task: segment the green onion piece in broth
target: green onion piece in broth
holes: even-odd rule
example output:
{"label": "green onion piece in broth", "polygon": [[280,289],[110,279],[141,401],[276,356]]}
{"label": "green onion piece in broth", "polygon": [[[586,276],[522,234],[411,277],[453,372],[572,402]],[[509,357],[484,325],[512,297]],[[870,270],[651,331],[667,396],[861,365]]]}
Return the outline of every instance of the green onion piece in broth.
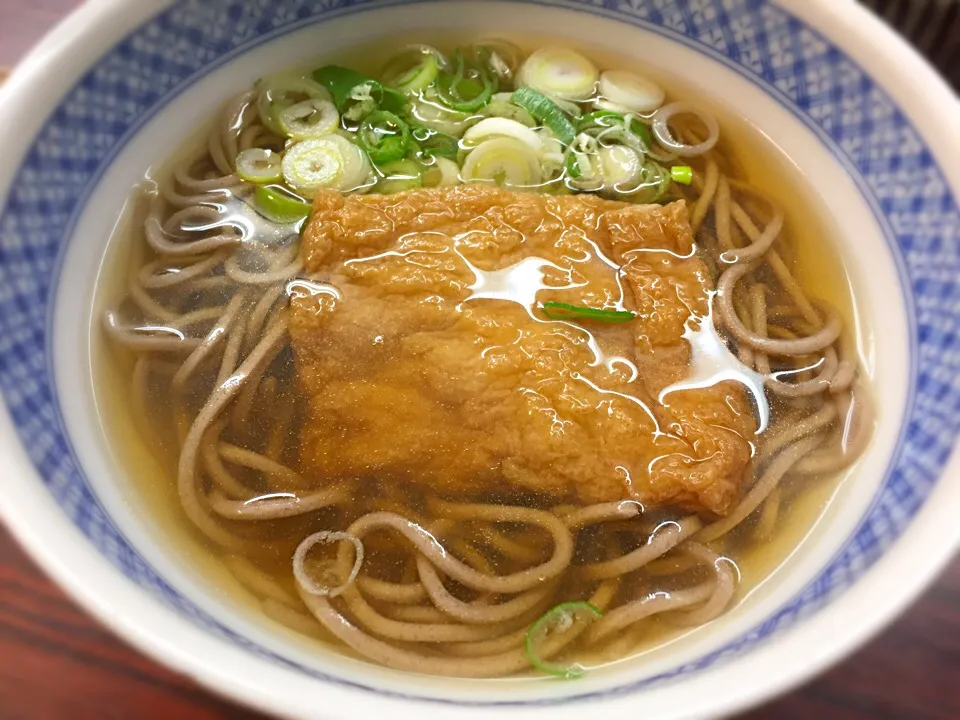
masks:
{"label": "green onion piece in broth", "polygon": [[455,158],[459,150],[459,142],[457,138],[449,134],[423,127],[415,127],[410,130],[413,138],[419,146],[419,152],[423,155],[429,157],[438,156]]}
{"label": "green onion piece in broth", "polygon": [[236,161],[237,174],[243,181],[258,183],[279,182],[282,178],[282,158],[280,154],[264,148],[250,148],[240,152],[237,156]]}
{"label": "green onion piece in broth", "polygon": [[255,200],[257,210],[268,219],[279,224],[287,224],[297,222],[309,216],[312,211],[312,205],[296,197],[279,186],[267,186],[258,186],[255,191]]}
{"label": "green onion piece in broth", "polygon": [[653,140],[649,127],[635,117],[631,117],[629,122],[627,124],[627,129],[642,140],[644,144],[648,147],[652,144]]}
{"label": "green onion piece in broth", "polygon": [[[597,134],[597,130],[601,131],[619,128],[618,135],[626,134],[628,140],[631,135],[635,137],[633,142],[626,142],[639,150],[649,147],[653,142],[650,130],[646,125],[634,116],[627,117],[611,110],[597,110],[584,115],[577,124],[577,131]],[[638,147],[635,141],[636,137],[642,143],[642,147]]]}
{"label": "green onion piece in broth", "polygon": [[618,113],[607,110],[598,110],[586,114],[581,117],[576,128],[581,132],[594,127],[608,128],[623,123],[623,116]]}
{"label": "green onion piece in broth", "polygon": [[383,176],[376,186],[376,192],[383,194],[389,194],[423,187],[424,183],[423,176],[423,170],[419,164],[411,160],[400,160],[377,168]]}
{"label": "green onion piece in broth", "polygon": [[566,147],[573,142],[576,133],[574,125],[565,112],[553,101],[541,93],[528,87],[521,87],[512,95],[512,102],[525,110],[551,130]]}
{"label": "green onion piece in broth", "polygon": [[471,112],[481,109],[489,103],[499,84],[496,76],[485,70],[478,70],[467,66],[462,53],[458,51],[455,57],[456,68],[454,73],[440,75],[437,81],[437,89],[439,97],[443,103],[452,109],[463,112]]}
{"label": "green onion piece in broth", "polygon": [[283,75],[258,83],[257,110],[262,122],[273,132],[282,136],[286,134],[280,123],[280,116],[288,108],[304,101],[330,101],[331,95],[324,86],[307,77]]}
{"label": "green onion piece in broth", "polygon": [[668,192],[672,180],[671,172],[655,161],[648,160],[643,163],[640,175],[640,180],[629,197],[632,201],[640,203],[656,203]]}
{"label": "green onion piece in broth", "polygon": [[591,623],[604,614],[599,609],[587,602],[579,601],[562,603],[550,610],[535,622],[527,631],[525,642],[525,653],[532,666],[541,672],[565,679],[574,679],[582,676],[585,670],[577,664],[563,665],[547,661],[544,655],[552,638],[561,636],[573,629],[575,625]]}
{"label": "green onion piece in broth", "polygon": [[401,53],[389,62],[383,72],[383,79],[386,84],[408,95],[415,95],[430,86],[436,79],[440,71],[442,55],[434,49],[428,46],[414,46]]}
{"label": "green onion piece in broth", "polygon": [[544,313],[548,318],[556,320],[591,320],[608,323],[622,323],[634,320],[637,316],[635,312],[591,308],[556,302],[545,302],[542,306]]}
{"label": "green onion piece in broth", "polygon": [[[347,114],[356,106],[366,106],[362,109],[371,112],[377,108],[391,112],[400,112],[406,103],[404,96],[394,89],[385,87],[380,82],[351,69],[335,65],[327,65],[313,72],[313,78],[330,92],[337,108],[342,114]],[[352,114],[350,119],[359,119]]]}
{"label": "green onion piece in broth", "polygon": [[522,124],[528,127],[533,128],[537,126],[537,121],[527,110],[511,102],[493,100],[482,111],[485,116],[490,117],[499,117],[513,120]]}
{"label": "green onion piece in broth", "polygon": [[335,133],[298,142],[286,148],[282,164],[284,180],[289,187],[306,198],[313,198],[320,189],[327,189],[348,192],[360,187],[368,178],[371,171],[369,159],[364,151],[348,139]]}
{"label": "green onion piece in broth", "polygon": [[671,177],[674,182],[684,185],[691,185],[693,180],[694,172],[692,167],[688,166],[675,166],[671,168]]}
{"label": "green onion piece in broth", "polygon": [[409,125],[393,113],[382,110],[371,113],[363,122],[357,134],[357,138],[360,145],[367,153],[372,161],[379,165],[399,160],[405,157],[410,147],[412,137]]}
{"label": "green onion piece in broth", "polygon": [[285,135],[295,140],[300,140],[318,137],[328,134],[337,129],[340,119],[336,108],[333,103],[327,100],[312,99],[287,107],[278,114],[278,122]]}

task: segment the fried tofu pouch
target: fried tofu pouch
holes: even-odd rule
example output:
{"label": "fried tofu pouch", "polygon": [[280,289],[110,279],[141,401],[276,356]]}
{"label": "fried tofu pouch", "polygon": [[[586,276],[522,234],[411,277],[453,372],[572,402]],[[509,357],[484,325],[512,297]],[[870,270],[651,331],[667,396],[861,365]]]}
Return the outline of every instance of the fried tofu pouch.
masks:
{"label": "fried tofu pouch", "polygon": [[[674,391],[659,402],[660,391],[688,375],[690,348],[683,335],[689,317],[707,315],[710,274],[695,253],[684,204],[640,205],[603,200],[589,195],[555,196],[474,185],[409,191],[392,195],[319,194],[301,249],[308,274],[336,292],[292,291],[291,329],[297,372],[310,403],[300,441],[302,468],[318,481],[365,477],[432,488],[448,497],[470,499],[493,493],[535,495],[551,502],[596,503],[631,499],[650,507],[670,505],[723,516],[739,499],[757,420],[743,386],[727,381],[705,389]],[[546,317],[540,306],[546,301],[595,308],[620,307],[637,313],[633,321],[618,324]]]}

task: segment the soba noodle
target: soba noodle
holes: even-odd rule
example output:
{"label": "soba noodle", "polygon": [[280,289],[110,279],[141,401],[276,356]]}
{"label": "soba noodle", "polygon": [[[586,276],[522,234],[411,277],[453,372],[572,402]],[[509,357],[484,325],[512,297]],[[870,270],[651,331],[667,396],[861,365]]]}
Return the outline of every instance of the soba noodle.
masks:
{"label": "soba noodle", "polygon": [[[235,157],[247,148],[283,149],[285,141],[258,111],[259,92],[253,89],[230,100],[200,154],[176,165],[168,178],[143,186],[142,245],[147,254],[130,272],[127,298],[104,318],[107,339],[134,359],[129,396],[139,428],[154,444],[175,448],[178,495],[185,515],[219,552],[240,583],[261,600],[265,614],[302,633],[317,634],[391,668],[441,675],[496,678],[530,668],[529,627],[557,603],[587,601],[603,616],[549,636],[536,650],[540,663],[612,645],[628,630],[658,615],[684,626],[705,624],[723,613],[734,600],[738,579],[735,562],[724,555],[724,538],[734,532],[753,532],[761,543],[775,532],[786,503],[785,480],[836,472],[854,461],[870,438],[870,399],[838,311],[807,293],[788,259],[787,218],[774,198],[735,175],[717,122],[707,111],[685,102],[649,119],[662,156],[683,155],[694,169],[693,184],[670,189],[686,199],[700,257],[715,271],[717,328],[746,367],[762,376],[775,408],[772,424],[760,440],[740,502],[722,518],[669,508],[648,512],[634,501],[587,505],[511,504],[503,498],[468,503],[368,487],[364,478],[316,487],[298,466],[297,429],[302,421],[297,378],[292,368],[287,302],[296,282],[318,281],[304,275],[298,225],[270,222],[256,213],[251,199],[256,186],[238,176]],[[266,544],[289,558],[287,581],[258,567]]]}

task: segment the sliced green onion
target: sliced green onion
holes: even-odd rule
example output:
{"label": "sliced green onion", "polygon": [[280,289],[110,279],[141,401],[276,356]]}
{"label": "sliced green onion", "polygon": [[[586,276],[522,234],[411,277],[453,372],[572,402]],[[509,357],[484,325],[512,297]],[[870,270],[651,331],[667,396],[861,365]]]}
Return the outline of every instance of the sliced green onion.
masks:
{"label": "sliced green onion", "polygon": [[239,153],[236,159],[237,174],[243,181],[256,183],[278,182],[282,177],[282,156],[268,149],[260,148],[250,148]]}
{"label": "sliced green onion", "polygon": [[558,320],[572,320],[579,319],[594,320],[609,323],[621,323],[633,320],[637,317],[636,313],[629,311],[622,311],[599,309],[578,306],[557,302],[542,303],[543,312],[548,318]]}
{"label": "sliced green onion", "polygon": [[488,117],[498,117],[513,120],[531,128],[536,127],[537,122],[533,116],[525,109],[516,105],[509,101],[501,101],[494,99],[481,111]]}
{"label": "sliced green onion", "polygon": [[675,182],[684,185],[691,185],[694,173],[693,168],[689,166],[673,166],[671,169],[671,179]]}
{"label": "sliced green onion", "polygon": [[411,128],[411,133],[413,138],[419,146],[419,153],[427,157],[441,156],[446,157],[456,157],[459,149],[457,138],[445,133],[425,127]]}
{"label": "sliced green onion", "polygon": [[461,170],[461,176],[465,182],[476,181],[486,181],[509,187],[527,187],[539,185],[542,181],[542,171],[539,153],[521,141],[510,137],[497,137],[482,142],[469,152]]}
{"label": "sliced green onion", "polygon": [[352,190],[364,183],[371,170],[365,153],[345,138],[334,133],[323,137],[302,141],[291,146],[286,150],[282,165],[284,179],[291,188],[309,198],[313,197],[318,190],[326,188],[342,191]]}
{"label": "sliced green onion", "polygon": [[578,664],[562,665],[547,661],[543,656],[546,646],[552,638],[566,633],[578,623],[591,623],[604,614],[599,609],[587,602],[578,601],[562,603],[550,610],[535,622],[527,631],[525,642],[525,653],[532,666],[544,673],[567,679],[574,679],[582,676],[584,671]]}
{"label": "sliced green onion", "polygon": [[580,119],[577,127],[579,132],[595,127],[608,128],[623,123],[624,119],[621,114],[607,110],[598,110],[583,115]]}
{"label": "sliced green onion", "polygon": [[600,134],[606,137],[611,136],[622,141],[635,149],[643,151],[652,144],[651,130],[634,115],[630,114],[626,115],[609,110],[597,110],[583,116],[577,125],[578,132],[586,132],[597,135],[596,130],[600,130]]}
{"label": "sliced green onion", "polygon": [[446,60],[440,52],[431,46],[423,45],[415,45],[407,48],[389,61],[381,74],[384,83],[395,88],[404,94],[415,95],[430,86],[436,79],[442,66],[446,66]]}
{"label": "sliced green onion", "polygon": [[329,101],[332,97],[325,87],[309,78],[298,76],[284,75],[273,78],[258,85],[259,92],[257,102],[257,107],[261,120],[270,130],[279,135],[285,134],[280,122],[279,118],[283,111],[292,106],[302,102],[312,100]]}
{"label": "sliced green onion", "polygon": [[601,147],[598,152],[598,158],[602,172],[604,184],[604,190],[618,194],[629,194],[634,191],[641,179],[644,165],[640,156],[633,148],[619,144]]}
{"label": "sliced green onion", "polygon": [[520,70],[518,78],[520,85],[530,87],[546,95],[563,100],[577,102],[589,99],[594,93],[599,76],[597,68],[587,59],[580,54],[566,48],[556,47],[546,47],[536,51],[526,60]]}
{"label": "sliced green onion", "polygon": [[583,113],[581,107],[576,102],[562,99],[558,97],[550,95],[547,95],[548,98],[558,105],[558,107],[572,118],[579,119]]}
{"label": "sliced green onion", "polygon": [[378,168],[382,176],[375,189],[377,193],[388,194],[424,187],[422,167],[412,160],[400,160]]}
{"label": "sliced green onion", "polygon": [[541,160],[545,175],[553,178],[555,174],[561,174],[566,160],[564,155],[565,149],[563,143],[559,140],[549,128],[541,127],[534,131],[540,139],[542,147]]}
{"label": "sliced green onion", "polygon": [[645,77],[631,72],[614,70],[605,72],[600,76],[599,85],[600,94],[609,101],[617,105],[628,109],[633,112],[651,112],[659,108],[665,100],[664,90],[657,84]]}
{"label": "sliced green onion", "polygon": [[391,88],[387,88],[381,83],[349,68],[333,65],[328,65],[313,72],[314,79],[329,91],[338,110],[350,119],[356,120],[378,108],[392,112],[399,112],[406,102],[402,94]]}
{"label": "sliced green onion", "polygon": [[445,187],[454,186],[460,184],[460,167],[454,161],[444,157],[436,157],[434,166],[427,169],[423,176],[423,185],[426,187]]}
{"label": "sliced green onion", "polygon": [[284,189],[277,186],[258,186],[255,191],[255,197],[256,207],[259,212],[270,220],[279,224],[287,224],[299,221],[309,216],[312,210],[311,205],[294,196]]}
{"label": "sliced green onion", "polygon": [[485,70],[478,70],[467,66],[463,54],[458,51],[455,57],[455,72],[451,74],[442,74],[437,81],[438,95],[445,105],[455,110],[463,112],[470,112],[475,111],[487,105],[498,88],[498,80],[496,76]]}
{"label": "sliced green onion", "polygon": [[439,99],[435,88],[431,87],[424,92],[419,100],[414,101],[410,109],[409,116],[415,124],[453,136],[459,137],[469,126],[475,117],[469,113],[452,110],[443,105]]}
{"label": "sliced green onion", "polygon": [[327,100],[311,99],[291,106],[283,110],[278,117],[278,122],[282,130],[288,137],[298,140],[313,138],[331,133],[337,128],[340,119],[336,108],[333,103]]}
{"label": "sliced green onion", "polygon": [[520,141],[529,147],[531,151],[539,154],[544,151],[544,144],[540,136],[532,129],[516,121],[499,117],[497,118],[486,118],[470,128],[463,134],[463,146],[468,147],[475,146],[486,140],[497,137],[508,137]]}
{"label": "sliced green onion", "polygon": [[[575,165],[575,170],[579,175],[568,174],[563,183],[571,191],[597,192],[603,189],[605,184],[602,165],[599,155],[601,146],[597,139],[587,132],[580,133],[568,150],[568,154],[574,158]],[[568,169],[574,166],[568,164]]]}
{"label": "sliced green onion", "polygon": [[380,165],[402,159],[406,155],[411,143],[411,131],[409,125],[393,113],[382,110],[371,113],[363,122],[357,134],[358,141],[361,146],[368,154],[374,163]]}
{"label": "sliced green onion", "polygon": [[485,66],[491,70],[503,80],[511,80],[519,68],[523,59],[523,51],[515,44],[509,41],[501,39],[487,39],[479,42],[468,51],[468,55],[476,60],[485,60]]}
{"label": "sliced green onion", "polygon": [[485,77],[481,82],[468,79],[464,79],[455,83],[442,77],[438,85],[438,92],[441,99],[449,108],[461,112],[472,112],[480,109],[488,103],[493,93],[494,86],[489,77]]}
{"label": "sliced green onion", "polygon": [[648,148],[651,145],[653,141],[650,128],[634,116],[629,118],[626,124],[628,131],[639,137]]}
{"label": "sliced green onion", "polygon": [[436,79],[439,73],[439,64],[435,56],[431,55],[427,55],[419,68],[416,68],[403,78],[398,86],[401,91],[407,94],[413,94],[421,91],[432,84]]}
{"label": "sliced green onion", "polygon": [[656,203],[666,194],[670,187],[672,178],[671,172],[656,162],[649,160],[644,162],[641,170],[639,182],[630,195],[632,201],[640,203]]}
{"label": "sliced green onion", "polygon": [[579,178],[583,175],[578,163],[577,153],[571,151],[567,156],[565,165],[568,176],[575,179]]}
{"label": "sliced green onion", "polygon": [[548,127],[565,146],[573,142],[575,135],[575,127],[563,110],[554,102],[543,94],[529,87],[521,87],[512,95],[512,101],[529,112],[532,116]]}

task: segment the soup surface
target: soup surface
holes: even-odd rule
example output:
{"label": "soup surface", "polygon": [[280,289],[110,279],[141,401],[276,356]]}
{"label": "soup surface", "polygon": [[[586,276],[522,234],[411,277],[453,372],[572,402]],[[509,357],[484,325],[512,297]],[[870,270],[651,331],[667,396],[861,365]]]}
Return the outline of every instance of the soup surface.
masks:
{"label": "soup surface", "polygon": [[187,530],[202,542],[202,562],[224,566],[269,618],[373,662],[420,673],[474,677],[537,673],[574,678],[590,665],[631,655],[722,615],[796,544],[871,437],[870,401],[857,354],[846,278],[804,191],[760,133],[646,67],[565,46],[497,40],[434,45],[385,43],[341,65],[325,62],[263,80],[218,108],[202,143],[171,149],[171,163],[137,189],[100,284],[96,389],[108,436],[173,542]]}

